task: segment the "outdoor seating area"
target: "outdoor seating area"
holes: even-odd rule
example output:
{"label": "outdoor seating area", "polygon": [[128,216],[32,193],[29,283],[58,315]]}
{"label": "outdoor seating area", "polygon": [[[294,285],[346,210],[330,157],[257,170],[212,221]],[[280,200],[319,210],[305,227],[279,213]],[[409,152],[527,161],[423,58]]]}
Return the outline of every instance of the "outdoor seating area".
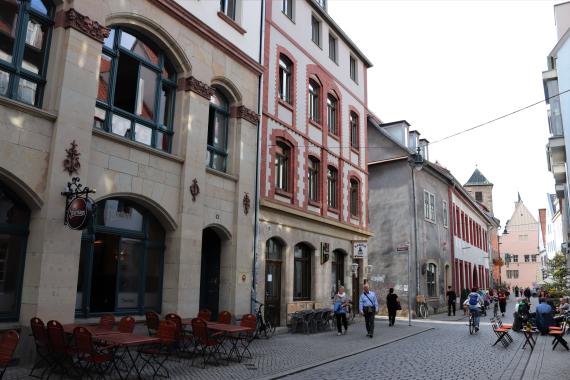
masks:
{"label": "outdoor seating area", "polygon": [[[249,347],[253,339],[257,321],[255,315],[249,314],[242,316],[239,325],[232,324],[232,315],[226,311],[221,312],[216,321],[211,321],[212,313],[207,310],[201,310],[195,318],[182,318],[176,314],[166,314],[163,320],[156,312],[146,312],[145,328],[136,329],[136,320],[128,315],[117,320],[111,313],[101,316],[98,324],[62,324],[54,320],[44,323],[39,317],[32,318],[31,327],[36,349],[36,360],[29,375],[40,379],[51,378],[56,375],[63,377],[88,378],[136,379],[163,377],[169,378],[169,368],[175,365],[196,365],[204,368],[209,364],[226,364],[233,360],[239,362],[245,357],[252,357]],[[0,341],[0,379],[9,363],[19,336],[14,332],[7,332]],[[176,355],[177,361],[170,361],[167,369],[166,361]]]}
{"label": "outdoor seating area", "polygon": [[289,331],[293,333],[302,332],[307,334],[330,330],[332,329],[334,315],[332,309],[328,308],[321,308],[317,309],[313,309],[297,311],[290,316],[290,320]]}

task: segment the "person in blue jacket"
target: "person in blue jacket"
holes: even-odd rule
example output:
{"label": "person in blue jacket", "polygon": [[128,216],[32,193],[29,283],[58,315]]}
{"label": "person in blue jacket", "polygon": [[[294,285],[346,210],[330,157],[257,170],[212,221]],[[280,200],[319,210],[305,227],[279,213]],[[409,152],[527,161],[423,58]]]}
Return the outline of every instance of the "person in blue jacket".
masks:
{"label": "person in blue jacket", "polygon": [[338,334],[339,336],[343,333],[342,328],[344,326],[344,334],[346,334],[348,326],[347,317],[347,311],[350,300],[346,294],[344,286],[340,286],[338,291],[334,298],[334,312],[336,320]]}
{"label": "person in blue jacket", "polygon": [[359,309],[360,313],[364,315],[367,333],[367,336],[371,338],[373,337],[374,329],[374,320],[376,312],[379,308],[379,307],[376,295],[373,291],[369,290],[369,286],[367,283],[363,285],[363,291],[360,297],[359,304]]}

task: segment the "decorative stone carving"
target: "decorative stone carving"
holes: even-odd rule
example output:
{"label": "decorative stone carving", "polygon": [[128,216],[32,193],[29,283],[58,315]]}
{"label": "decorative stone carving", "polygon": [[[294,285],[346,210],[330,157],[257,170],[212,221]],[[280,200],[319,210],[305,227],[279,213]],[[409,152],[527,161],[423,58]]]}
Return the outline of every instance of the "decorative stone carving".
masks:
{"label": "decorative stone carving", "polygon": [[90,19],[90,18],[79,13],[73,8],[72,8],[64,12],[63,19],[61,23],[65,29],[72,28],[102,43],[103,43],[104,39],[108,37],[110,32],[110,29],[100,24],[96,21]]}
{"label": "decorative stone carving", "polygon": [[192,180],[192,185],[190,186],[190,190],[192,197],[192,201],[195,202],[196,198],[196,197],[200,192],[200,190],[197,179],[196,178]]}
{"label": "decorative stone carving", "polygon": [[202,82],[194,77],[190,77],[186,79],[185,91],[191,91],[209,100],[214,93],[214,89],[206,83]]}
{"label": "decorative stone carving", "polygon": [[66,157],[63,162],[64,170],[68,172],[70,176],[74,174],[79,172],[80,166],[79,156],[81,155],[78,150],[78,145],[74,139],[70,144],[70,148],[66,149]]}
{"label": "decorative stone carving", "polygon": [[238,117],[250,122],[251,123],[257,125],[259,121],[259,117],[258,113],[242,105],[238,107],[237,114]]}
{"label": "decorative stone carving", "polygon": [[246,216],[249,212],[249,210],[251,205],[251,201],[248,193],[246,191],[243,198],[243,203],[244,213]]}

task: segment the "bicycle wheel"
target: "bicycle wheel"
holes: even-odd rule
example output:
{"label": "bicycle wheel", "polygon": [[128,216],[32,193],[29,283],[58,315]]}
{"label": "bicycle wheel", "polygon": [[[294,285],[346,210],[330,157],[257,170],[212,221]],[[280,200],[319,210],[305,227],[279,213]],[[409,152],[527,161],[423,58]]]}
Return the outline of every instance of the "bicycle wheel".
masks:
{"label": "bicycle wheel", "polygon": [[498,315],[498,304],[495,302],[493,313],[494,317],[496,318]]}
{"label": "bicycle wheel", "polygon": [[267,339],[271,338],[274,334],[276,329],[276,327],[272,325],[270,321],[268,320],[265,325],[265,336]]}
{"label": "bicycle wheel", "polygon": [[474,334],[475,330],[473,314],[471,313],[470,312],[469,323],[469,331],[470,335]]}
{"label": "bicycle wheel", "polygon": [[428,310],[426,305],[425,304],[421,304],[420,307],[420,314],[421,318],[426,319],[428,318]]}

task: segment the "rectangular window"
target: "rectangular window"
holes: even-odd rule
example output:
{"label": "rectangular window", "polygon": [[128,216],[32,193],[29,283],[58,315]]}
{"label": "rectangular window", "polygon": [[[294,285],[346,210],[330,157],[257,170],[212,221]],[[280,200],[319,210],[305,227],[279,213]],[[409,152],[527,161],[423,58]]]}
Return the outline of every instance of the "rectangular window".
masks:
{"label": "rectangular window", "polygon": [[427,283],[428,297],[436,297],[437,295],[436,280],[436,268],[435,264],[430,263],[427,268]]}
{"label": "rectangular window", "polygon": [[309,196],[309,200],[316,202],[319,200],[319,161],[315,158],[310,158],[309,161],[308,176]]}
{"label": "rectangular window", "polygon": [[350,213],[352,217],[358,217],[359,215],[359,209],[358,205],[359,199],[359,189],[358,182],[355,180],[351,180],[350,183]]}
{"label": "rectangular window", "polygon": [[319,102],[320,88],[316,82],[310,79],[309,84],[309,103],[308,107],[309,119],[317,123],[321,120],[319,116],[320,112],[319,107]]}
{"label": "rectangular window", "polygon": [[518,255],[512,255],[511,258],[512,258],[512,262],[514,263],[518,263]]}
{"label": "rectangular window", "polygon": [[427,191],[424,191],[424,216],[427,221],[434,222],[434,224],[436,220],[435,211],[435,195]]}
{"label": "rectangular window", "polygon": [[327,113],[328,129],[330,134],[337,136],[338,134],[337,108],[337,100],[330,94],[327,98]]}
{"label": "rectangular window", "polygon": [[537,262],[537,255],[533,255],[531,256],[532,262]]}
{"label": "rectangular window", "polygon": [[449,214],[448,205],[446,201],[443,201],[443,226],[447,228],[449,225]]}
{"label": "rectangular window", "polygon": [[286,16],[292,20],[293,18],[293,0],[283,0],[282,7],[282,11]]}
{"label": "rectangular window", "polygon": [[320,38],[321,23],[320,22],[316,17],[312,16],[311,18],[312,36],[312,40],[316,45],[320,46],[321,43]]}
{"label": "rectangular window", "polygon": [[281,54],[279,62],[279,98],[284,101],[290,104],[292,103],[291,94],[291,89],[292,67],[292,62],[288,58]]}
{"label": "rectangular window", "polygon": [[220,0],[220,11],[226,15],[230,18],[235,21],[236,17],[236,0]]}
{"label": "rectangular window", "polygon": [[530,255],[524,255],[524,262],[528,263],[529,261],[530,263]]}
{"label": "rectangular window", "polygon": [[483,196],[482,192],[475,192],[475,197],[476,201],[481,202],[483,202]]}
{"label": "rectangular window", "polygon": [[328,199],[328,205],[330,208],[337,209],[338,205],[337,204],[337,171],[334,167],[329,167],[328,170],[327,177]]}
{"label": "rectangular window", "polygon": [[350,130],[351,136],[350,134],[351,147],[355,149],[359,148],[358,124],[359,119],[357,115],[353,112],[351,112],[350,115],[349,119],[350,125]]}
{"label": "rectangular window", "polygon": [[352,56],[350,56],[350,77],[353,81],[357,83],[358,81],[358,72],[357,59]]}
{"label": "rectangular window", "polygon": [[506,263],[510,263],[511,261],[511,255],[507,253],[505,255],[505,261]]}
{"label": "rectangular window", "polygon": [[284,191],[289,191],[289,166],[290,148],[286,145],[282,143],[278,143],[276,148],[275,161],[275,185],[277,189]]}
{"label": "rectangular window", "polygon": [[333,36],[329,34],[329,57],[332,61],[337,62],[337,48],[338,46],[337,39]]}

